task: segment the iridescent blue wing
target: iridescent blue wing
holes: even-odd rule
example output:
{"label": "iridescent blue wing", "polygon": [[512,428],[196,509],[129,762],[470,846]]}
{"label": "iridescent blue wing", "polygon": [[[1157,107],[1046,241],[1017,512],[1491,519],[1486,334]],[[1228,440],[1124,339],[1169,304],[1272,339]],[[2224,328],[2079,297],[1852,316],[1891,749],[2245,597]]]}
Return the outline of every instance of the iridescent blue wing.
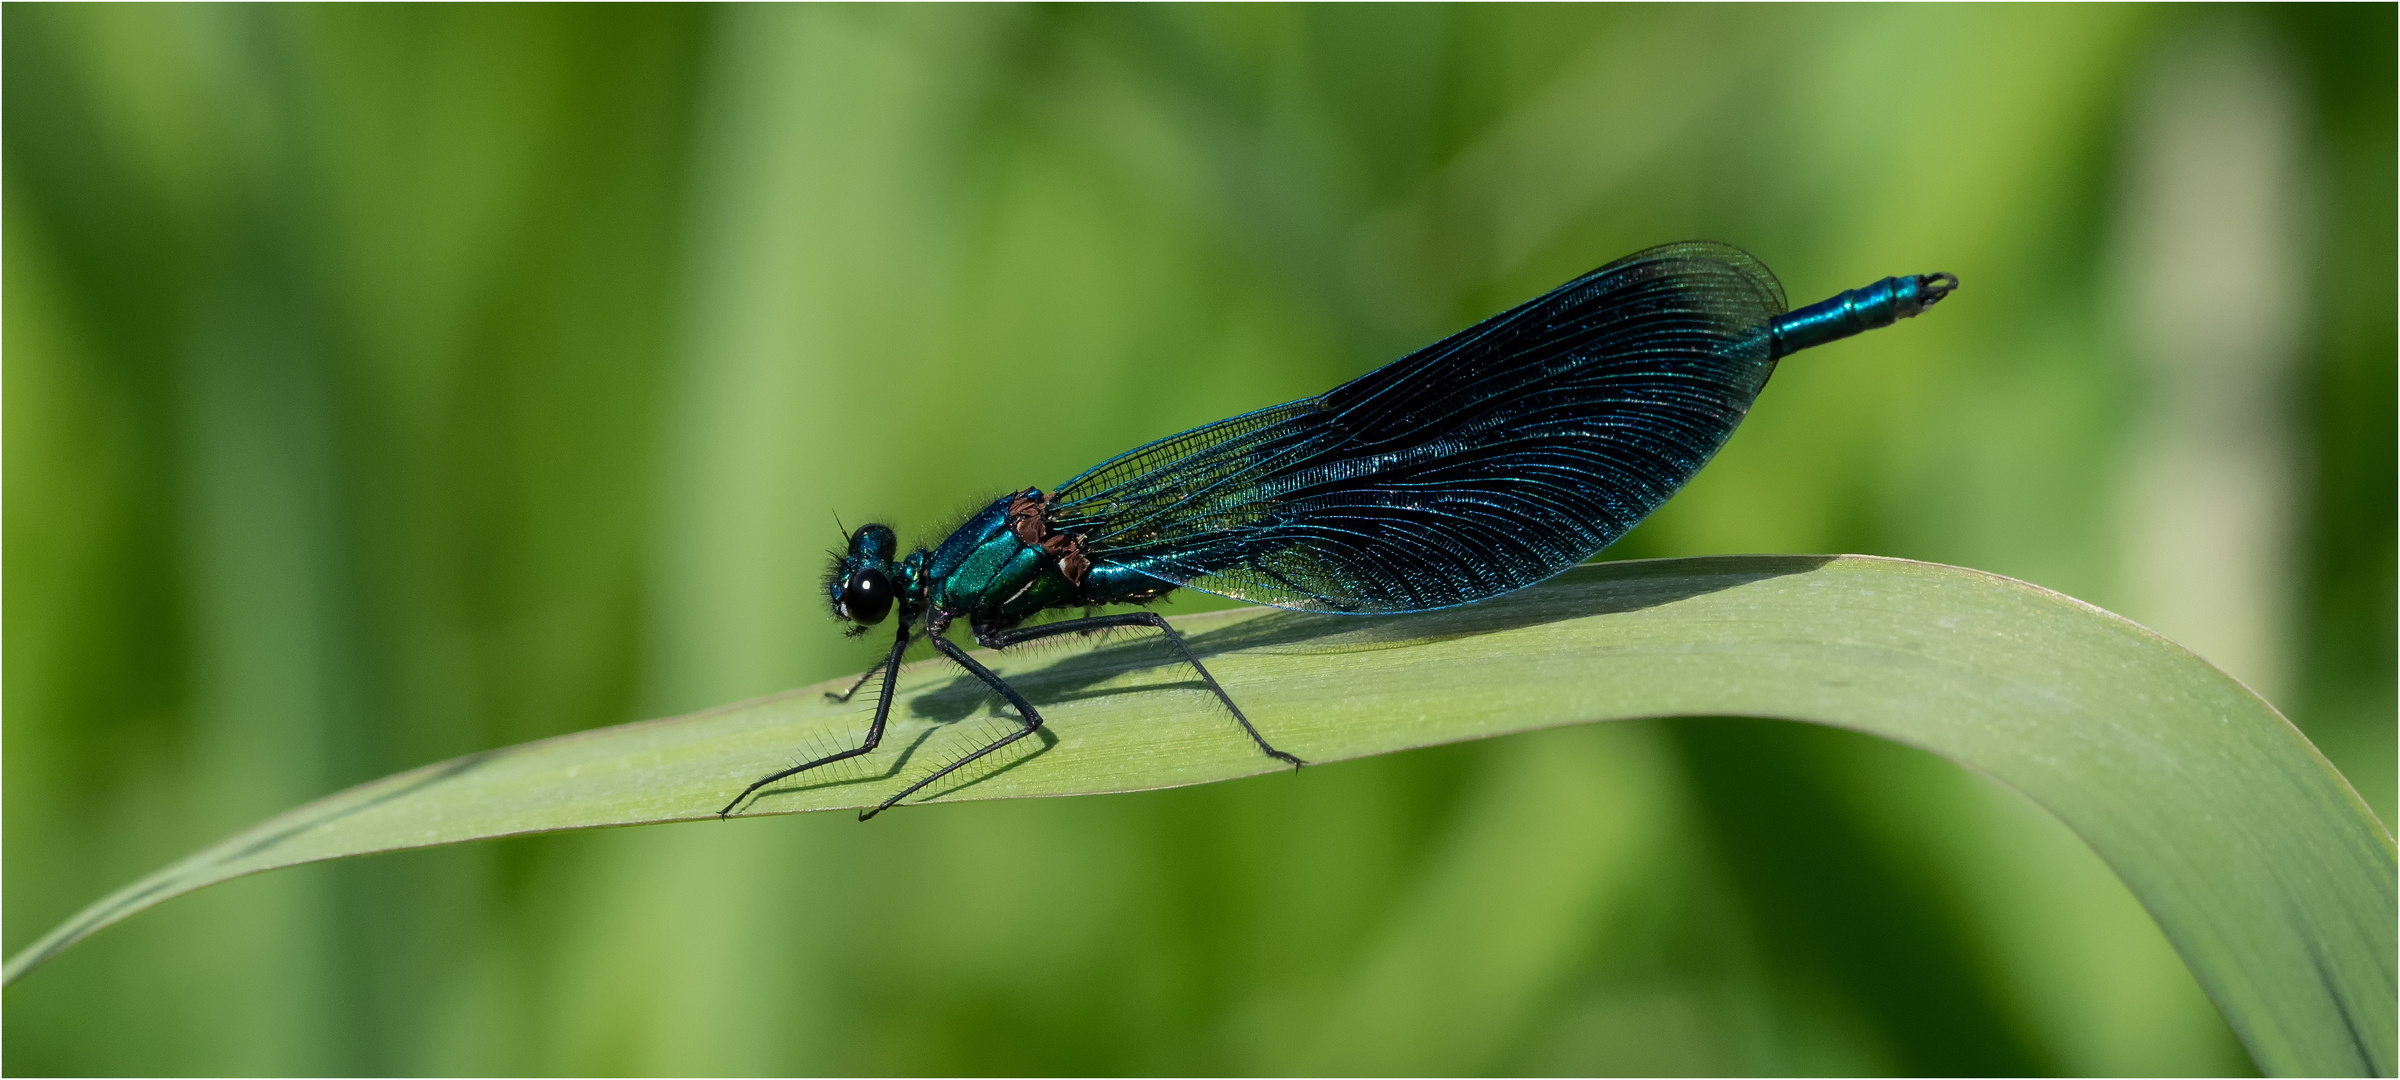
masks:
{"label": "iridescent blue wing", "polygon": [[1781,287],[1757,259],[1726,245],[1686,242],[1631,255],[1324,394],[1198,428],[1131,451],[1088,471],[1058,490],[1057,529],[1085,535],[1094,560],[1188,587],[1269,606],[1354,613],[1405,612],[1468,603],[1538,582],[1587,558],[1621,536],[1689,480],[1729,438],[1774,369],[1768,324],[1786,308]]}

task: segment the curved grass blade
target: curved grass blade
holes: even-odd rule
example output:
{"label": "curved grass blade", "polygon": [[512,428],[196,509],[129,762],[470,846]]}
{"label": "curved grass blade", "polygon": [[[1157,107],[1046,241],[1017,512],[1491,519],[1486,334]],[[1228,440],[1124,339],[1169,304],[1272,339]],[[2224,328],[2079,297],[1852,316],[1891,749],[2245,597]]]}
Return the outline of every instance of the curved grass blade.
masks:
{"label": "curved grass blade", "polygon": [[[1743,715],[1836,725],[1927,749],[2011,785],[2059,817],[2097,851],[2153,915],[2263,1069],[2280,1074],[2393,1074],[2395,1048],[2395,857],[2392,839],[2328,762],[2266,702],[2184,649],[2118,616],[2021,582],[1955,567],[1864,557],[1734,557],[1595,564],[1483,605],[1378,620],[1246,609],[1178,620],[1212,670],[1276,742],[1317,763],[1584,721],[1687,715]],[[8,961],[8,981],[91,933],[168,898],[247,873],[343,856],[550,830],[706,819],[751,777],[815,748],[855,740],[869,704],[830,704],[819,686],[677,718],[604,729],[461,758],[362,785],[282,815],[103,899]],[[990,660],[1047,713],[1045,744],[927,796],[946,801],[1130,791],[1230,779],[1274,770],[1156,641],[1130,639],[1072,652]],[[745,814],[863,807],[942,760],[949,725],[993,722],[988,698],[953,667],[921,662],[904,670],[886,747],[849,773],[767,788]]]}

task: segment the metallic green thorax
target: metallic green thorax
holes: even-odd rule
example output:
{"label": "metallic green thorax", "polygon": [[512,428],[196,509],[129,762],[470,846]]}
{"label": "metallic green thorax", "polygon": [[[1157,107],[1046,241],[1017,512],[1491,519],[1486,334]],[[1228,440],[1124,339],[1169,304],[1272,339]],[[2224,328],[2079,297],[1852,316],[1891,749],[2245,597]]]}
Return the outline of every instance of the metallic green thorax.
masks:
{"label": "metallic green thorax", "polygon": [[953,533],[931,553],[929,603],[934,609],[981,616],[988,620],[1012,622],[1039,611],[1072,603],[1076,591],[1041,547],[1028,544],[1007,526],[1006,512],[1013,495],[995,501]]}

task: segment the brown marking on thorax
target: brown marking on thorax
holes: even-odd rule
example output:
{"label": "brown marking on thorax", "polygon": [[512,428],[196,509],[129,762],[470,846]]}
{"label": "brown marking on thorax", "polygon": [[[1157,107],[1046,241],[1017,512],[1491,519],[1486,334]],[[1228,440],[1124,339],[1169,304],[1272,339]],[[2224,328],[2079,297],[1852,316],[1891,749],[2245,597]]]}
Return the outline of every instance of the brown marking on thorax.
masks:
{"label": "brown marking on thorax", "polygon": [[1080,588],[1089,572],[1091,566],[1085,535],[1060,533],[1053,527],[1050,516],[1056,496],[1048,492],[1030,491],[1016,495],[1005,514],[1005,524],[1022,543],[1041,548],[1056,560],[1059,571],[1073,585]]}

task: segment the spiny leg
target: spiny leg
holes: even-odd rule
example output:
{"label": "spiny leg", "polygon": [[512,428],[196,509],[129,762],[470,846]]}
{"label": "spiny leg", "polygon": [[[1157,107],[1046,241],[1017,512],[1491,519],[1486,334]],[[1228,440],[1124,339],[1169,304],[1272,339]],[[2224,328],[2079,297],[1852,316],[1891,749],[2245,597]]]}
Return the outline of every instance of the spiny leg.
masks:
{"label": "spiny leg", "polygon": [[[870,727],[861,746],[833,754],[773,773],[754,782],[718,812],[721,819],[728,817],[730,812],[763,786],[820,766],[873,752],[880,743],[893,702],[900,659],[911,641],[907,625],[902,625],[887,658],[860,679],[861,684],[879,668],[884,674],[880,697]],[[858,688],[855,684],[849,693],[854,694]]]}
{"label": "spiny leg", "polygon": [[860,815],[860,821],[869,819],[952,772],[1035,732],[1043,725],[1040,715],[1026,699],[994,673],[936,631],[929,634],[933,646],[959,664],[1003,698],[1019,712],[1023,726],[974,752],[937,770],[886,799],[882,803]]}
{"label": "spiny leg", "polygon": [[1270,757],[1300,767],[1305,764],[1302,759],[1278,749],[1267,742],[1164,617],[1152,612],[1131,612],[1074,619],[1030,627],[995,631],[980,637],[981,643],[997,649],[1053,636],[1119,627],[1149,626],[1160,630],[1168,641],[1201,676],[1208,687],[1230,711],[1258,747]]}
{"label": "spiny leg", "polygon": [[839,704],[848,702],[866,682],[893,662],[888,657],[879,661],[864,673],[845,691],[839,694],[828,692],[824,695],[828,702]]}

